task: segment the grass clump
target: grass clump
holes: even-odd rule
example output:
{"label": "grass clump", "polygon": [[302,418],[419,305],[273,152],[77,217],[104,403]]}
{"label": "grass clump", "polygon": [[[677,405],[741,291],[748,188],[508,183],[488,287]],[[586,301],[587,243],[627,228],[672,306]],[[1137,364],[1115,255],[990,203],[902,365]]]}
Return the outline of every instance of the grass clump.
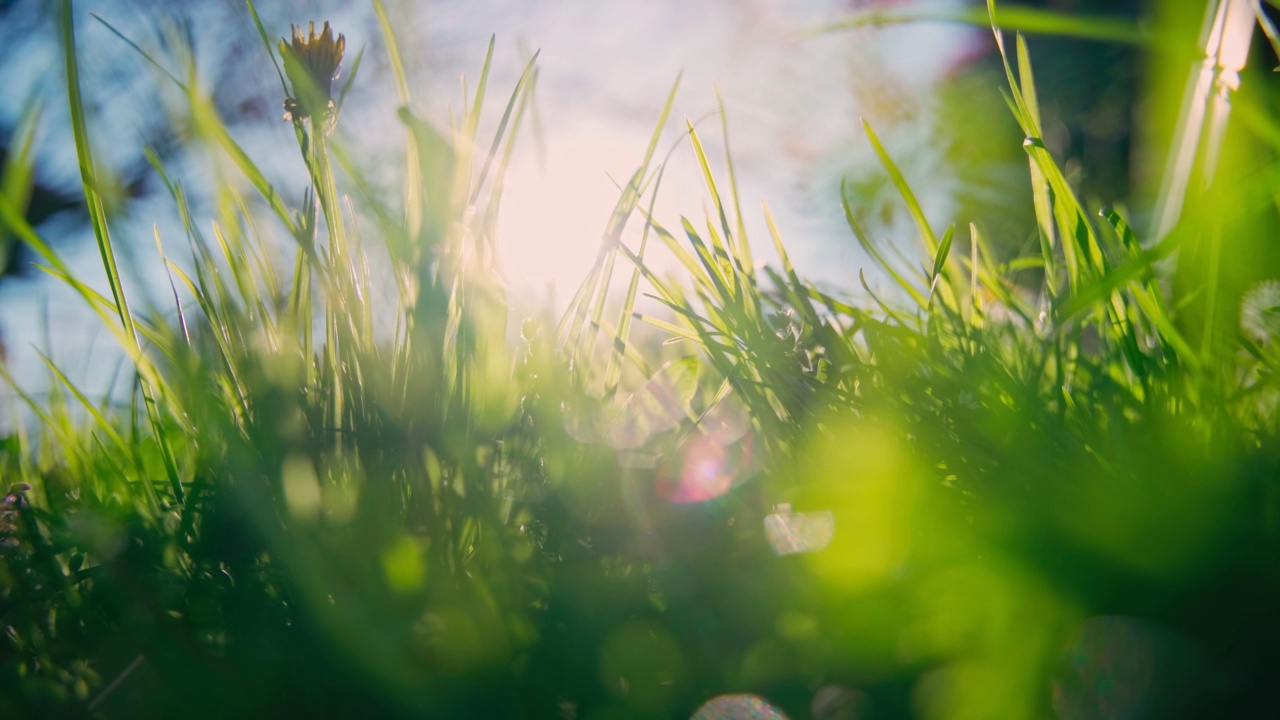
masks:
{"label": "grass clump", "polygon": [[[1279,554],[1272,286],[1247,294],[1244,334],[1215,263],[1180,269],[1171,284],[1161,259],[1212,257],[1231,230],[1272,219],[1217,185],[1211,213],[1192,210],[1169,239],[1142,244],[1119,209],[1087,210],[1045,145],[1024,39],[1005,57],[1011,109],[1026,135],[1039,253],[997,262],[977,226],[937,232],[870,126],[866,134],[919,229],[922,265],[895,267],[843,198],[851,234],[897,290],[843,299],[801,278],[771,220],[767,223],[781,267],[756,266],[732,172],[719,179],[692,124],[685,131],[707,185],[709,218],[668,229],[653,217],[663,167],[652,162],[672,101],[611,216],[597,263],[556,328],[532,318],[510,343],[508,309],[492,263],[502,180],[537,73],[532,60],[510,93],[492,138],[478,138],[493,50],[456,125],[442,130],[413,113],[390,17],[375,0],[400,90],[407,162],[398,198],[379,191],[344,143],[340,115],[360,57],[337,93],[331,83],[346,44],[328,28],[283,42],[280,77],[310,189],[296,208],[279,195],[217,117],[192,71],[179,81],[197,137],[249,183],[218,182],[211,221],[196,221],[182,182],[152,157],[182,216],[192,263],[166,260],[179,301],[172,316],[132,309],[119,279],[107,214],[101,210],[79,93],[70,2],[62,3],[68,89],[86,195],[111,293],[80,282],[6,202],[5,223],[100,314],[137,368],[125,407],[92,401],[49,364],[60,386],[48,402],[28,401],[40,422],[5,439],[0,456],[11,490],[0,505],[3,714],[220,717],[241,714],[623,717],[690,717],[705,703],[761,709],[766,699],[789,716],[1076,717],[1110,708],[1125,716],[1236,714],[1269,707],[1277,624],[1271,616]],[[645,263],[648,242],[661,241],[689,274],[665,279]],[[632,336],[638,319],[671,340],[662,355]],[[273,263],[268,226],[286,230],[292,265]],[[618,305],[609,282],[619,261],[631,272]],[[643,223],[635,248],[622,241],[627,222]],[[638,312],[642,291],[670,312]],[[390,301],[375,292],[376,277],[392,278]]]}

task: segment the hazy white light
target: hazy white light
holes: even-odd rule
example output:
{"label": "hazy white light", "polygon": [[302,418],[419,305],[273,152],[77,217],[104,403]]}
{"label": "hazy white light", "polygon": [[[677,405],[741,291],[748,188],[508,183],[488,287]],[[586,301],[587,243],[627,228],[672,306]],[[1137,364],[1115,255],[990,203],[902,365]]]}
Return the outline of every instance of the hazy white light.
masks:
{"label": "hazy white light", "polygon": [[608,220],[620,193],[610,176],[619,183],[626,183],[640,158],[643,145],[595,128],[577,128],[547,136],[544,156],[540,158],[533,152],[524,152],[509,170],[499,217],[499,259],[503,274],[515,288],[539,292],[553,291],[562,302],[575,291],[595,261]]}

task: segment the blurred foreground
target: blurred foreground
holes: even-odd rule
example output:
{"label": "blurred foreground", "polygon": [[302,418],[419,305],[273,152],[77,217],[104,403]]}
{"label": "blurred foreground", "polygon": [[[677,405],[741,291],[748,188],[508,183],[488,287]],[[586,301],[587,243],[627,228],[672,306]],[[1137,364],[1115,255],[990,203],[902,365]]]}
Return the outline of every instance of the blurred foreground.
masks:
{"label": "blurred foreground", "polygon": [[[894,290],[837,298],[797,274],[766,208],[763,233],[749,231],[730,159],[707,157],[707,126],[677,128],[705,182],[705,213],[668,227],[656,218],[672,99],[662,109],[642,160],[622,186],[590,271],[562,317],[512,318],[495,265],[499,200],[537,78],[536,56],[509,87],[488,83],[492,46],[473,92],[446,127],[414,114],[392,17],[374,0],[399,90],[400,167],[369,167],[350,151],[341,111],[359,72],[338,28],[259,29],[272,54],[296,139],[305,195],[285,197],[234,139],[193,71],[171,69],[191,139],[214,158],[209,210],[193,213],[183,176],[151,157],[183,220],[181,236],[158,238],[174,303],[156,310],[129,303],[81,100],[70,1],[62,4],[67,91],[86,206],[108,281],[103,291],[84,285],[6,198],[0,217],[120,342],[132,373],[124,403],[91,399],[49,362],[55,393],[27,405],[40,421],[2,440],[0,462],[12,489],[0,505],[0,715],[22,717],[372,716],[622,718],[1092,718],[1254,716],[1276,713],[1280,505],[1276,368],[1280,363],[1280,267],[1271,251],[1280,186],[1265,66],[1246,74],[1216,173],[1199,173],[1179,223],[1166,238],[1141,237],[1120,206],[1096,207],[1049,149],[1026,41],[996,34],[1031,183],[1031,250],[971,223],[936,228],[870,123],[865,134],[920,242],[917,259],[906,263],[865,228],[852,187],[841,197],[850,235]],[[645,258],[659,245],[682,267],[680,276],[658,273]],[[165,254],[186,242],[191,262]],[[755,262],[770,247],[778,263]]]}

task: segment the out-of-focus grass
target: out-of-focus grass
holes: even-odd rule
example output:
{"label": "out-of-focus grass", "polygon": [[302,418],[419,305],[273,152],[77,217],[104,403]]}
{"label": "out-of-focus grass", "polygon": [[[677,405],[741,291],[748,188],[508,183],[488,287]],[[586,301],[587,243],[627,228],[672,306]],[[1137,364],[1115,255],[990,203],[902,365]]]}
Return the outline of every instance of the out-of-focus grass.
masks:
{"label": "out-of-focus grass", "polygon": [[[402,185],[389,192],[366,173],[342,133],[340,87],[299,88],[282,74],[296,135],[311,187],[299,204],[278,194],[219,119],[193,70],[173,70],[195,139],[215,151],[226,178],[215,186],[212,217],[196,218],[181,179],[153,160],[182,214],[193,262],[168,261],[176,307],[143,313],[126,301],[95,183],[67,0],[62,27],[77,151],[110,294],[83,285],[3,198],[5,231],[27,243],[103,317],[137,369],[127,408],[88,398],[49,362],[56,392],[29,405],[40,421],[4,439],[0,459],[12,490],[1,503],[0,715],[217,718],[235,714],[490,717],[688,717],[717,695],[753,693],[794,717],[1141,717],[1254,714],[1274,708],[1278,539],[1276,365],[1280,361],[1279,284],[1252,284],[1280,269],[1262,258],[1245,274],[1230,275],[1231,237],[1265,233],[1275,221],[1274,123],[1248,95],[1219,172],[1171,237],[1154,246],[1131,228],[1121,208],[1088,209],[1047,148],[1025,40],[997,35],[1032,185],[1039,253],[998,261],[977,225],[934,226],[870,125],[866,136],[919,230],[919,263],[896,264],[843,197],[850,233],[896,290],[837,297],[800,277],[771,218],[767,225],[781,266],[757,266],[731,168],[719,175],[692,124],[683,130],[706,181],[709,216],[669,228],[653,219],[664,165],[655,154],[672,101],[611,216],[596,265],[557,326],[532,317],[509,342],[507,308],[492,262],[502,181],[537,74],[532,61],[506,97],[494,137],[480,138],[492,44],[475,94],[450,128],[414,115],[389,11],[375,1],[399,89],[407,159]],[[644,261],[647,243],[662,242],[688,275],[660,277]],[[767,718],[761,700],[734,697],[707,708],[732,707]],[[273,233],[292,242],[289,267],[271,261]],[[661,351],[637,336],[638,320],[670,341]],[[618,262],[631,271],[617,303],[609,281]],[[670,312],[640,314],[642,292]],[[372,290],[377,277],[395,282],[389,300]],[[641,224],[638,246],[623,241],[627,223]]]}

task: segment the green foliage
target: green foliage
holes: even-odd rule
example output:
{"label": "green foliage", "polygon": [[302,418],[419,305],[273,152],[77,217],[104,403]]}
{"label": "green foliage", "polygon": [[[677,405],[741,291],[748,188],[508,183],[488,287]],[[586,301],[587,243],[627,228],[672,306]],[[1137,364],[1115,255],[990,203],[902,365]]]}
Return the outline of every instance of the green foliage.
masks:
{"label": "green foliage", "polygon": [[[187,100],[188,124],[216,159],[213,218],[196,219],[183,182],[150,156],[182,216],[191,264],[165,257],[176,301],[172,319],[127,304],[94,178],[69,11],[63,17],[68,89],[84,186],[111,293],[102,296],[77,279],[5,199],[4,232],[31,245],[115,333],[135,373],[126,408],[89,398],[49,362],[55,390],[47,400],[22,396],[39,421],[0,443],[0,466],[13,488],[0,505],[0,716],[203,717],[258,715],[509,717],[690,717],[706,700],[730,692],[762,695],[793,717],[826,716],[831,698],[879,717],[1036,717],[1111,709],[1125,716],[1236,715],[1268,707],[1280,625],[1272,618],[1280,556],[1276,285],[1261,285],[1245,296],[1245,330],[1223,329],[1220,295],[1197,288],[1174,294],[1159,262],[1195,238],[1220,236],[1223,219],[1193,212],[1170,240],[1144,246],[1119,208],[1088,212],[1045,143],[1025,40],[1005,59],[1011,108],[1024,133],[1039,241],[1035,255],[998,263],[979,228],[936,230],[870,125],[866,135],[916,224],[923,250],[919,267],[895,267],[842,196],[852,236],[894,286],[844,299],[800,277],[766,208],[780,267],[756,266],[730,161],[725,183],[691,122],[684,130],[706,184],[709,216],[668,229],[653,217],[665,163],[654,163],[676,87],[609,221],[597,262],[558,325],[529,317],[515,343],[493,257],[502,180],[538,75],[532,59],[510,93],[492,138],[479,138],[494,46],[457,125],[442,129],[415,114],[387,8],[374,1],[399,87],[407,161],[401,187],[389,192],[365,172],[342,134],[341,104],[292,119],[310,189],[296,208],[279,194],[222,123],[191,68],[167,76]],[[688,277],[662,278],[644,259],[654,236],[676,255]],[[1132,642],[1140,664],[1098,655],[1095,629]],[[621,304],[608,301],[618,259],[631,265]],[[283,229],[294,260],[281,268],[270,238]],[[644,224],[635,250],[622,234],[633,217]],[[668,313],[637,311],[642,290]],[[376,278],[391,278],[390,300],[375,292]],[[1050,16],[1008,14],[1023,23],[1049,23]],[[641,329],[656,331],[669,347],[654,348]],[[253,11],[266,52],[275,45]]]}

